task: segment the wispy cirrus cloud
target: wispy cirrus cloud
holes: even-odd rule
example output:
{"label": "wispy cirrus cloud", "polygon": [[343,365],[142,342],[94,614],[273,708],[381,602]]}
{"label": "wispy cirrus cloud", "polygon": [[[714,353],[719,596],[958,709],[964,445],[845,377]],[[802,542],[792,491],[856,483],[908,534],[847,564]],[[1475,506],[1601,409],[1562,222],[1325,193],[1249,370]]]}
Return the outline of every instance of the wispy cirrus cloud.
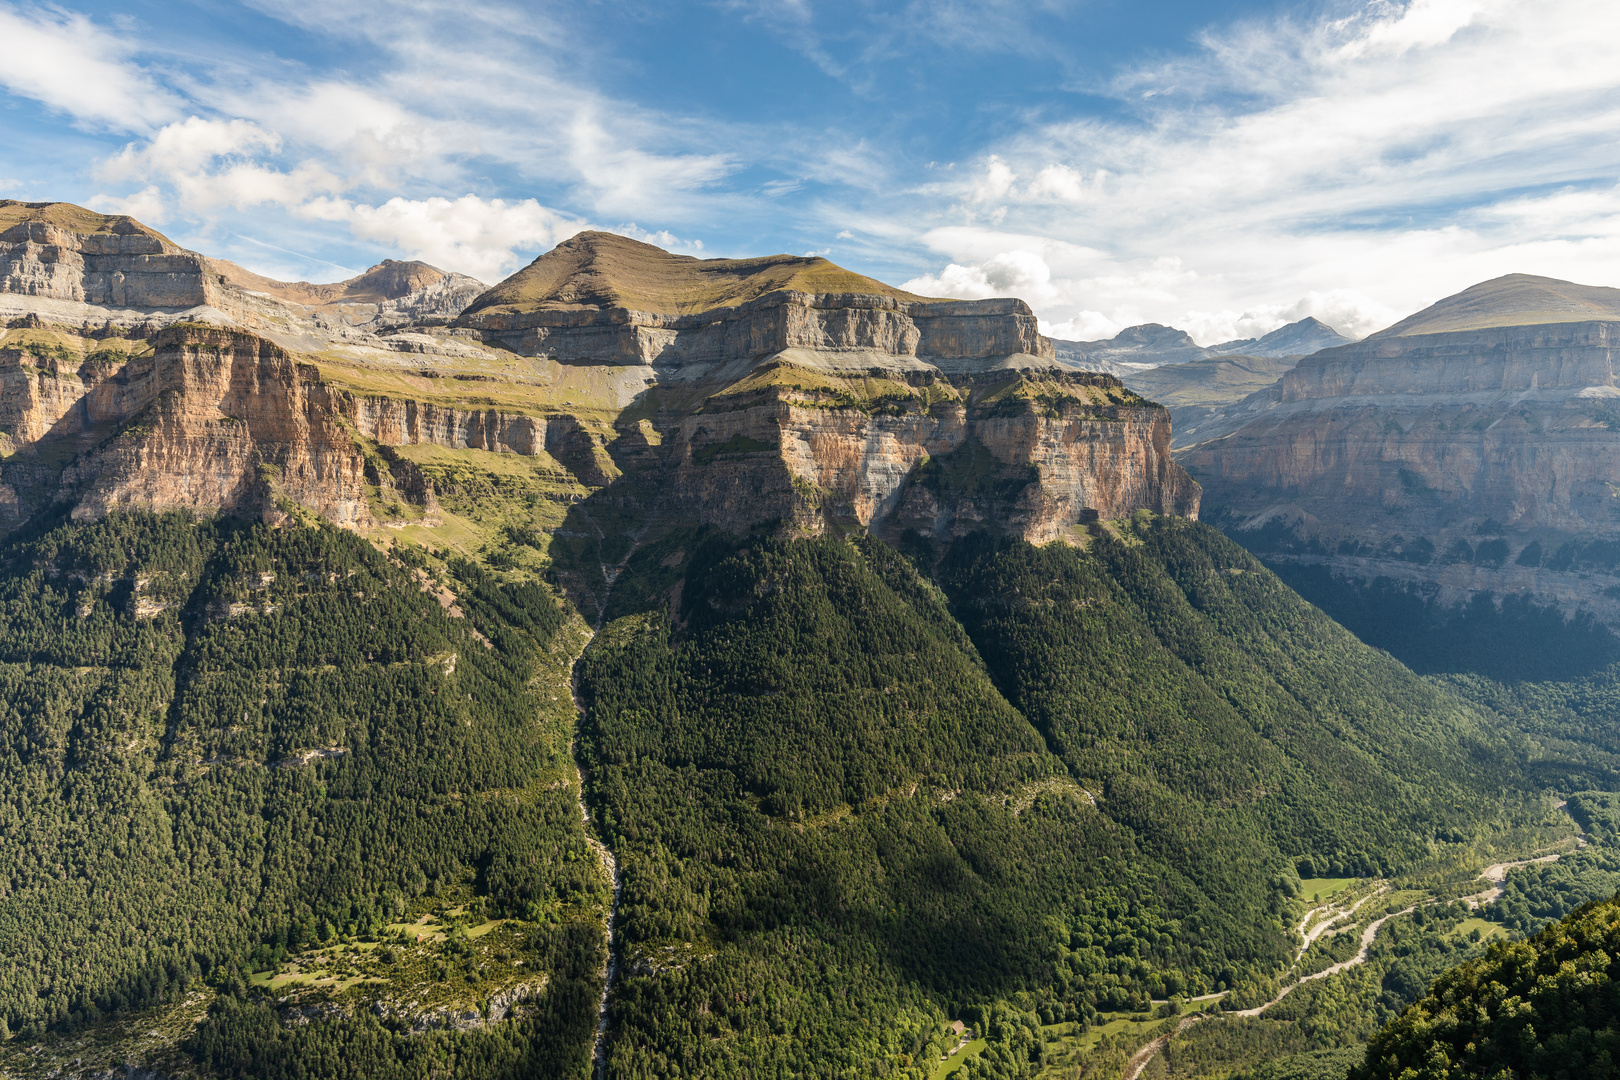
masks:
{"label": "wispy cirrus cloud", "polygon": [[[1377,329],[1399,312],[1488,276],[1517,269],[1598,280],[1620,280],[1620,250],[1605,240],[1607,191],[1620,176],[1620,149],[1608,134],[1620,118],[1620,70],[1582,42],[1617,18],[1609,4],[1572,0],[1530,7],[1496,0],[1414,0],[1409,5],[1378,3],[1317,23],[1248,24],[1208,34],[1195,54],[1117,75],[1105,89],[1135,109],[1129,120],[1078,119],[1038,126],[1001,142],[972,175],[931,190],[950,199],[957,225],[931,229],[926,242],[952,258],[943,270],[910,284],[974,292],[1006,254],[1030,250],[1027,235],[1081,239],[1100,253],[1053,263],[1041,291],[1050,298],[1041,312],[1055,331],[1107,333],[1139,319],[1175,322],[1207,340],[1260,333],[1301,314],[1318,315],[1355,334]],[[1168,257],[1182,270],[1171,279],[1160,270]],[[1548,236],[1555,218],[1563,238]]]}
{"label": "wispy cirrus cloud", "polygon": [[[934,295],[1022,294],[1056,334],[1099,337],[1136,321],[1174,322],[1204,340],[1253,335],[1308,313],[1359,334],[1472,281],[1517,269],[1603,283],[1618,281],[1620,71],[1591,43],[1620,28],[1609,0],[1552,0],[1530,7],[1499,0],[1342,0],[1214,22],[1195,34],[1085,60],[1072,55],[1096,20],[1087,4],[718,3],[673,16],[658,5],[360,3],[356,0],[256,0],[257,29],[233,48],[197,48],[182,21],[160,27],[0,1],[0,30],[25,35],[44,59],[0,71],[0,86],[106,146],[84,198],[189,232],[190,242],[298,249],[349,237],[345,260],[362,252],[424,258],[489,280],[588,223],[706,252],[813,251]],[[0,153],[0,171],[32,183],[28,163]]]}
{"label": "wispy cirrus cloud", "polygon": [[0,66],[0,85],[11,93],[37,101],[83,125],[120,131],[149,131],[182,113],[183,100],[158,82],[135,61],[136,49],[128,39],[80,14],[52,8],[24,10],[0,5],[0,40],[7,42],[5,63]]}

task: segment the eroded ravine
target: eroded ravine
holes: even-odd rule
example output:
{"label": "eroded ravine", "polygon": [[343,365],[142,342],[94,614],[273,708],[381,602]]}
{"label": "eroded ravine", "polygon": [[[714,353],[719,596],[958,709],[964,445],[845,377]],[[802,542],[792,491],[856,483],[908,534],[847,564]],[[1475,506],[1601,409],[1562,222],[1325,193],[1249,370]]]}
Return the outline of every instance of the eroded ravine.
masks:
{"label": "eroded ravine", "polygon": [[[593,1074],[596,1080],[606,1080],[606,1041],[609,995],[618,970],[618,957],[616,937],[616,923],[622,894],[622,878],[614,852],[596,835],[595,824],[585,799],[586,774],[578,759],[578,741],[577,734],[570,746],[576,781],[576,795],[587,842],[595,853],[611,882],[611,898],[604,924],[604,938],[606,946],[606,962],[598,1005],[598,1017],[593,1046]],[[573,678],[574,703],[581,722],[584,717],[584,711],[578,696],[579,665],[583,662],[583,654],[576,660]],[[591,639],[587,638],[586,649]]]}
{"label": "eroded ravine", "polygon": [[594,1080],[605,1080],[607,1069],[606,1043],[609,997],[619,969],[616,929],[622,891],[622,877],[616,856],[599,835],[585,797],[587,773],[579,758],[579,727],[585,720],[585,709],[579,691],[583,665],[591,644],[604,621],[613,584],[638,547],[646,531],[645,527],[631,536],[632,543],[622,562],[612,568],[602,566],[604,589],[597,606],[597,617],[587,625],[586,636],[572,667],[570,685],[572,700],[577,714],[575,735],[570,744],[570,757],[575,773],[576,795],[587,842],[595,853],[611,883],[611,899],[604,923],[606,959],[592,1054]]}

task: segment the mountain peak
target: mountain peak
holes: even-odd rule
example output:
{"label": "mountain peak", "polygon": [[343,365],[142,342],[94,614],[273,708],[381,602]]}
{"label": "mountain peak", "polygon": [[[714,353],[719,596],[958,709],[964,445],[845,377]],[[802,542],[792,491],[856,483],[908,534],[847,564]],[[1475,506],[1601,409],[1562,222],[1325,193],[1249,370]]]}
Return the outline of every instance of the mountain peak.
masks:
{"label": "mountain peak", "polygon": [[1211,352],[1218,355],[1237,354],[1262,357],[1304,356],[1328,348],[1350,343],[1353,339],[1346,337],[1329,325],[1311,315],[1256,338],[1240,339],[1220,343],[1210,347]]}
{"label": "mountain peak", "polygon": [[1399,337],[1506,326],[1620,320],[1620,289],[1586,285],[1530,274],[1509,274],[1477,284],[1443,299],[1372,336],[1378,338]]}
{"label": "mountain peak", "polygon": [[465,313],[511,314],[536,311],[621,308],[659,314],[682,315],[735,306],[775,291],[877,295],[913,302],[925,299],[840,267],[820,256],[775,255],[741,259],[702,259],[678,254],[617,234],[589,230],[569,238],[481,296]]}
{"label": "mountain peak", "polygon": [[165,253],[183,250],[162,234],[127,215],[106,215],[68,202],[27,202],[6,199],[0,201],[0,235],[22,225],[43,225],[82,235],[145,236],[157,241]]}
{"label": "mountain peak", "polygon": [[[386,259],[357,276],[335,283],[286,282],[259,275],[227,260],[209,259],[210,267],[228,283],[253,292],[263,293],[284,301],[309,306],[322,306],[330,304],[375,304],[400,299],[418,292],[454,275],[424,262]],[[472,289],[482,286],[467,277]]]}

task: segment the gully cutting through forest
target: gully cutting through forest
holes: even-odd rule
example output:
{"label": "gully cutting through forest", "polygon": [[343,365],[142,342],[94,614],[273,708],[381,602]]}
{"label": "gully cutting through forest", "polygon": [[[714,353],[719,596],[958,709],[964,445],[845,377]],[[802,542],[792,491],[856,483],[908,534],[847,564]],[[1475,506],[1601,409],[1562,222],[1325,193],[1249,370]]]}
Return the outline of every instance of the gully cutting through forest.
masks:
{"label": "gully cutting through forest", "polygon": [[[579,808],[587,840],[611,881],[611,899],[604,926],[607,956],[598,1008],[598,1019],[593,1047],[593,1074],[596,1080],[605,1080],[607,1067],[606,1044],[609,995],[619,967],[616,937],[616,925],[622,894],[622,877],[615,854],[596,833],[596,828],[585,798],[587,772],[580,763],[578,753],[578,733],[570,743],[570,755],[576,776],[576,789]],[[601,566],[605,586],[597,608],[597,616],[588,626],[588,633],[571,671],[571,694],[580,724],[585,719],[585,709],[579,695],[579,682],[585,655],[606,617],[608,599],[614,583],[637,548],[646,532],[644,528],[632,536],[632,542],[623,560],[613,568]]]}

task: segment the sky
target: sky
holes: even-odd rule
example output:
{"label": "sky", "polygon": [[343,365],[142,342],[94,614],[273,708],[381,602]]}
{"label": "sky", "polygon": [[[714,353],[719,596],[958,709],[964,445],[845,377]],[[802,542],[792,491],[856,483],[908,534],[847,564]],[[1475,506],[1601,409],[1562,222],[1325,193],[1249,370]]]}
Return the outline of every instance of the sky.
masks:
{"label": "sky", "polygon": [[0,0],[0,198],[69,201],[138,218],[186,246],[283,280],[340,281],[385,258],[416,258],[493,283],[583,228],[611,229],[695,257],[809,253],[929,296],[1025,298],[1052,336],[1088,341],[1149,320],[1181,327],[1202,344],[1258,335],[1309,314],[1360,337],[1473,283],[1514,271],[1620,287],[1620,5],[1613,0],[1204,0],[916,0],[715,0],[707,3],[286,0],[26,4]]}

